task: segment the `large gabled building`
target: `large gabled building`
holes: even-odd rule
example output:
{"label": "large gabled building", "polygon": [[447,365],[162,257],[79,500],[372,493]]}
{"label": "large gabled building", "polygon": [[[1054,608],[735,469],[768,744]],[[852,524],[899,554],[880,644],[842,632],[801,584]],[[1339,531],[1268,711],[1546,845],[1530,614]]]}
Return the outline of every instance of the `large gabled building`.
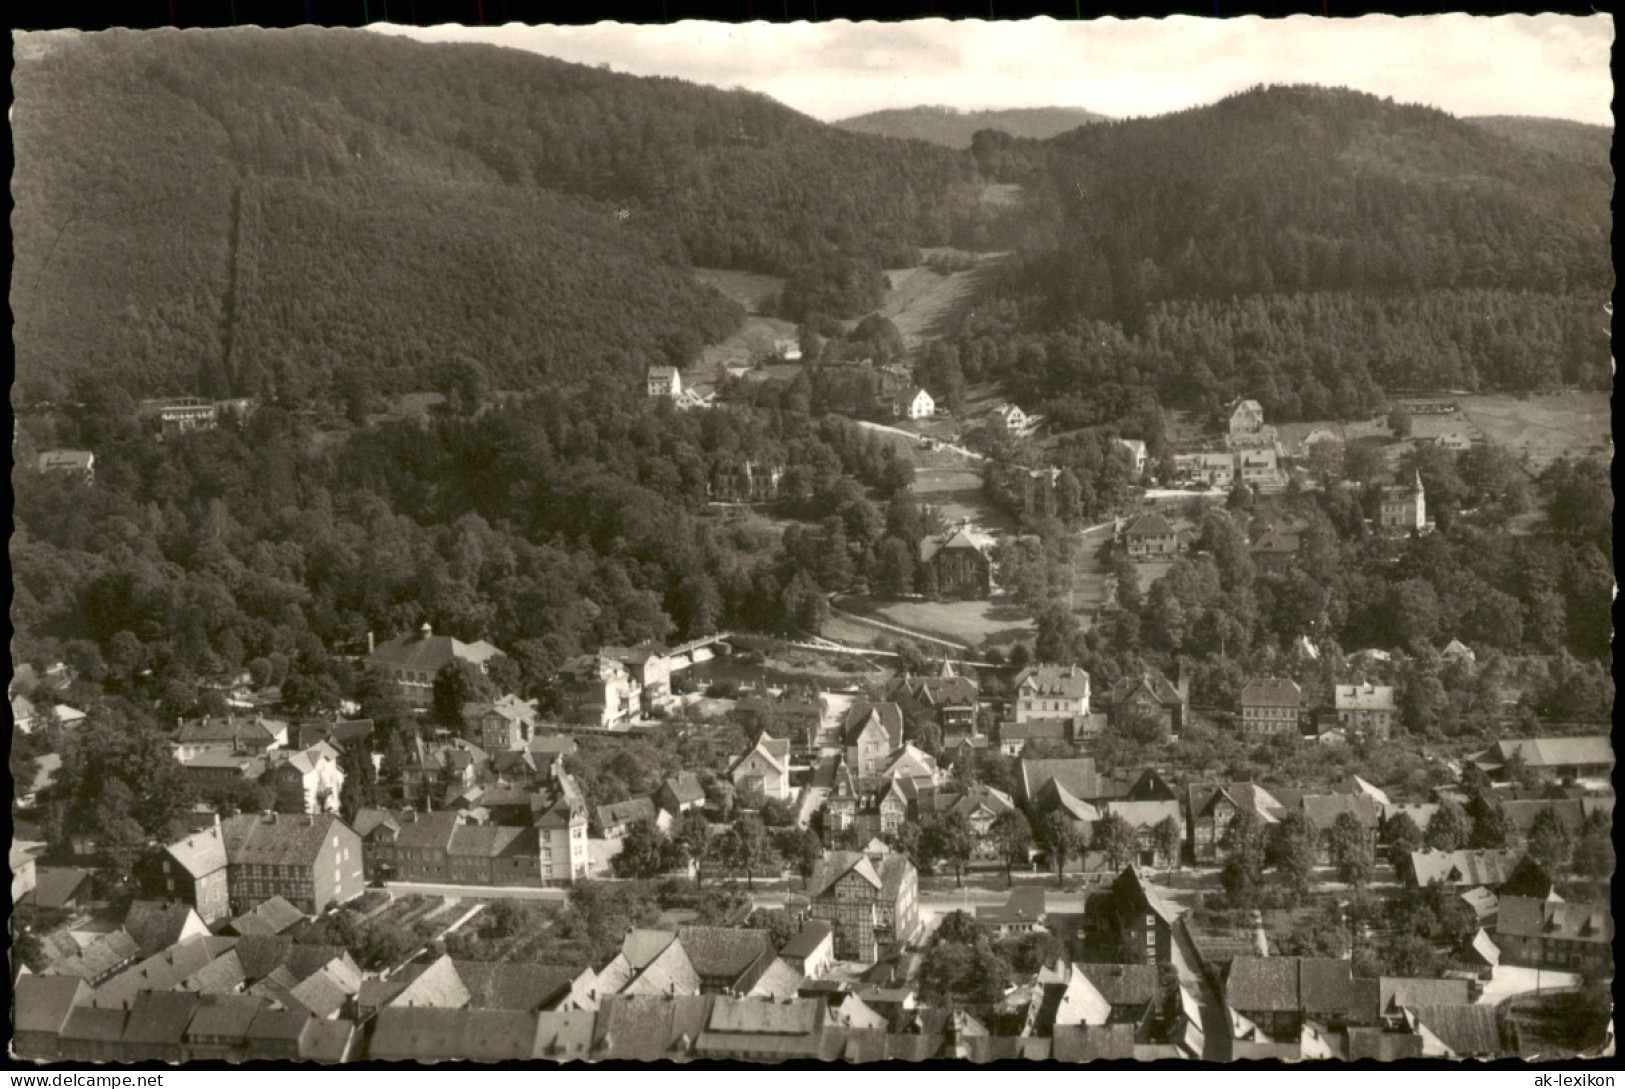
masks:
{"label": "large gabled building", "polygon": [[241,913],[276,895],[282,897],[307,914],[319,914],[329,906],[357,898],[364,890],[362,847],[359,835],[332,814],[240,814],[221,823],[221,833],[225,848],[230,903],[233,913]]}
{"label": "large gabled building", "polygon": [[908,858],[893,854],[878,858],[855,852],[828,852],[817,866],[808,884],[812,918],[827,920],[835,930],[835,953],[839,959],[874,963],[883,951],[899,948],[908,942],[918,928],[918,875]]}

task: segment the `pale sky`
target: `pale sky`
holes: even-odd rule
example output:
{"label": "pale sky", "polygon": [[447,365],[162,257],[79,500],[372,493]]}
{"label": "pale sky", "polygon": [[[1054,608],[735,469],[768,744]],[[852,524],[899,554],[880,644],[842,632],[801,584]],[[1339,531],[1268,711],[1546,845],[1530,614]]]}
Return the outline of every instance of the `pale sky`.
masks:
{"label": "pale sky", "polygon": [[1436,106],[1456,115],[1525,114],[1612,125],[1609,54],[1614,32],[1612,16],[1378,16],[1333,20],[1300,15],[1271,21],[1258,18],[1058,21],[1046,17],[1022,22],[929,19],[902,23],[733,24],[692,21],[647,25],[604,23],[588,26],[408,27],[377,24],[372,28],[428,41],[482,41],[638,75],[665,75],[722,87],[747,87],[825,121],[885,108],[943,105],[966,109],[1072,105],[1115,117],[1157,114],[1203,104],[1259,83],[1312,83],[1353,88],[1401,101]]}

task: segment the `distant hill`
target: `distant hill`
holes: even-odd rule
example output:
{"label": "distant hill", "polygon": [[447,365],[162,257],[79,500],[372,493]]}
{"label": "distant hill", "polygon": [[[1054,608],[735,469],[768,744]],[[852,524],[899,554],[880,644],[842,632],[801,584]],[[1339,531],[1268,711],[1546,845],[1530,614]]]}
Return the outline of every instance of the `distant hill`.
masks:
{"label": "distant hill", "polygon": [[91,374],[140,394],[190,392],[323,398],[342,371],[381,391],[422,388],[452,359],[468,356],[510,389],[544,376],[637,380],[648,363],[686,361],[737,326],[739,308],[691,277],[689,264],[789,276],[798,305],[856,317],[880,295],[878,269],[914,263],[918,246],[951,244],[986,216],[970,156],[839,131],[759,95],[618,74],[495,46],[426,44],[370,32],[304,29],[26,36],[14,71],[14,278],[12,292],[19,377],[51,386]]}
{"label": "distant hill", "polygon": [[1607,166],[1614,132],[1608,127],[1558,119],[1518,116],[1484,116],[1465,118],[1467,122],[1529,147],[1592,165]]}
{"label": "distant hill", "polygon": [[906,139],[913,139],[957,149],[969,149],[975,131],[993,130],[1024,138],[1046,139],[1079,127],[1111,119],[1084,109],[1063,107],[962,111],[940,106],[922,106],[906,109],[882,110],[838,121],[833,124],[848,131]]}

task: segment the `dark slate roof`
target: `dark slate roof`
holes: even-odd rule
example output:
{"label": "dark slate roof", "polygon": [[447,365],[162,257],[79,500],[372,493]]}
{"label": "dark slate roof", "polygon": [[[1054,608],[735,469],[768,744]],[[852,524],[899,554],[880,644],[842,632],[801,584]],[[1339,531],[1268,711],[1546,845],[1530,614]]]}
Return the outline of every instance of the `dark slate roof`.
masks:
{"label": "dark slate roof", "polygon": [[825,920],[809,919],[792,939],[779,951],[781,957],[799,959],[803,959],[815,952],[820,945],[834,934],[832,924]]}
{"label": "dark slate roof", "polygon": [[1494,1006],[1476,1005],[1412,1006],[1408,1011],[1416,1023],[1426,1027],[1456,1054],[1463,1057],[1497,1055],[1503,1052]]}
{"label": "dark slate roof", "polygon": [[36,867],[36,886],[22,898],[23,902],[46,908],[60,909],[77,898],[89,895],[91,876],[90,871],[74,867]]}
{"label": "dark slate roof", "polygon": [[1055,781],[1074,797],[1087,802],[1101,797],[1104,778],[1097,771],[1093,757],[1078,757],[1057,759],[1024,759],[1020,761],[1022,792],[1029,799],[1036,799],[1043,786],[1050,781]]}
{"label": "dark slate roof", "polygon": [[690,1052],[709,1021],[713,996],[609,996],[602,1003],[593,1031],[592,1056],[595,1060],[661,1061],[678,1060]]}
{"label": "dark slate roof", "polygon": [[1351,814],[1359,823],[1362,828],[1375,829],[1378,823],[1380,808],[1375,800],[1365,794],[1327,794],[1323,795],[1304,795],[1300,800],[1300,805],[1311,826],[1318,831],[1328,831],[1338,817],[1345,813]]}
{"label": "dark slate roof", "polygon": [[1350,961],[1333,958],[1306,958],[1299,958],[1299,997],[1303,1011],[1311,1017],[1333,1014],[1345,1014],[1349,1011],[1353,988]]}
{"label": "dark slate roof", "polygon": [[146,900],[135,900],[130,905],[122,927],[136,940],[142,957],[151,956],[177,943],[192,913],[191,907],[183,902],[168,903]]}
{"label": "dark slate roof", "polygon": [[684,926],[678,928],[678,939],[695,970],[702,978],[726,978],[731,983],[739,980],[752,969],[761,967],[774,956],[772,946],[766,931],[740,928],[708,926]]}
{"label": "dark slate roof", "polygon": [[199,996],[198,1006],[188,1027],[187,1034],[188,1038],[217,1037],[241,1041],[246,1037],[248,1029],[261,1010],[267,1008],[266,1000],[258,996],[242,994],[205,994]]}
{"label": "dark slate roof", "polygon": [[858,700],[851,705],[843,719],[842,740],[844,744],[851,745],[855,743],[873,713],[878,716],[880,726],[886,732],[889,749],[900,748],[903,742],[903,716],[899,706],[892,702],[874,702]]}
{"label": "dark slate roof", "polygon": [[455,968],[470,996],[470,1008],[479,1008],[534,1012],[545,1008],[566,993],[579,972],[564,966],[518,963],[455,961]]}
{"label": "dark slate roof", "polygon": [[180,1045],[199,1004],[199,996],[192,992],[144,992],[136,995],[131,1005],[129,1018],[123,1038],[127,1044],[165,1045]]}
{"label": "dark slate roof", "polygon": [[1012,689],[1018,693],[1026,687],[1039,696],[1051,696],[1064,699],[1082,699],[1090,693],[1090,675],[1078,666],[1038,665],[1024,668],[1013,683]]}
{"label": "dark slate roof", "polygon": [[1604,944],[1612,944],[1613,924],[1608,904],[1592,905],[1545,900],[1516,896],[1500,897],[1496,934],[1524,937],[1537,937]]}
{"label": "dark slate roof", "polygon": [[1101,964],[1085,963],[1077,965],[1081,972],[1108,1003],[1114,1006],[1149,1004],[1157,1000],[1159,992],[1158,972],[1153,964]]}
{"label": "dark slate roof", "polygon": [[17,978],[13,999],[14,1029],[15,1033],[60,1033],[71,1011],[80,1000],[88,1000],[92,992],[82,979],[71,976],[43,976],[28,974]]}
{"label": "dark slate roof", "polygon": [[1154,536],[1166,536],[1174,534],[1174,528],[1162,514],[1153,511],[1142,514],[1131,523],[1125,531],[1126,535],[1131,537]]}
{"label": "dark slate roof", "polygon": [[231,920],[230,926],[238,935],[274,935],[283,933],[303,920],[305,916],[300,910],[282,896],[278,895],[262,902],[250,911]]}
{"label": "dark slate roof", "polygon": [[1300,1010],[1298,987],[1298,966],[1294,957],[1237,957],[1232,960],[1225,986],[1224,997],[1228,1007],[1238,1011],[1268,1011],[1295,1012]]}
{"label": "dark slate roof", "polygon": [[1249,680],[1242,690],[1239,701],[1242,707],[1282,707],[1297,708],[1302,705],[1302,693],[1300,687],[1289,679],[1268,677]]}
{"label": "dark slate roof", "polygon": [[77,1006],[70,1012],[61,1034],[62,1040],[89,1041],[114,1043],[122,1039],[128,1014],[125,1009]]}
{"label": "dark slate roof", "polygon": [[1180,693],[1164,674],[1154,668],[1148,667],[1138,672],[1128,674],[1118,680],[1111,688],[1109,703],[1114,707],[1127,703],[1144,690],[1157,703],[1165,706],[1182,704],[1183,700]]}

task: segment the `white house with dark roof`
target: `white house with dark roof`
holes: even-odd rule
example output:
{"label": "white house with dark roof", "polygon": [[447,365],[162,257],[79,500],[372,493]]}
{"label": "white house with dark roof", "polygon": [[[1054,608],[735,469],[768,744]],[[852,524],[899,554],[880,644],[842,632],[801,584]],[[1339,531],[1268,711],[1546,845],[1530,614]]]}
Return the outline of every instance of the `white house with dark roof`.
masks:
{"label": "white house with dark roof", "polygon": [[1025,668],[1014,681],[1013,718],[1019,724],[1042,720],[1059,720],[1076,725],[1090,713],[1090,677],[1088,672],[1075,665],[1039,665]]}
{"label": "white house with dark roof", "polygon": [[789,779],[790,755],[790,742],[788,738],[775,738],[764,733],[757,739],[756,744],[733,765],[729,774],[737,789],[745,791],[755,791],[772,800],[788,800],[792,795]]}
{"label": "white house with dark roof", "polygon": [[1397,715],[1395,691],[1392,686],[1364,683],[1353,685],[1335,685],[1334,690],[1334,710],[1338,726],[1350,734],[1358,733],[1377,740],[1386,740],[1390,737]]}
{"label": "white house with dark roof", "polygon": [[649,397],[674,399],[680,396],[683,390],[680,372],[678,368],[667,366],[649,367],[647,378],[647,391]]}

